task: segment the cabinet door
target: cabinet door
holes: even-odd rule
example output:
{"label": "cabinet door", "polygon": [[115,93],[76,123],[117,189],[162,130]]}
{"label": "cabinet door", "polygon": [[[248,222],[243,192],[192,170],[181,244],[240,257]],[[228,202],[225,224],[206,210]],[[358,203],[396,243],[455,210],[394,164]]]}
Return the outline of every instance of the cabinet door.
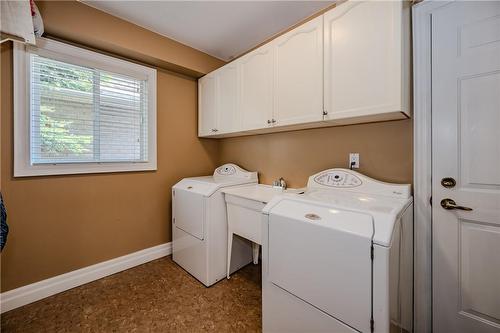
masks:
{"label": "cabinet door", "polygon": [[259,129],[271,126],[270,122],[272,118],[273,108],[273,51],[271,45],[264,45],[264,46],[246,55],[238,60],[238,65],[240,78],[239,97],[239,101],[241,116],[241,125],[243,130]]}
{"label": "cabinet door", "polygon": [[239,131],[239,114],[237,106],[237,94],[238,90],[237,69],[236,65],[233,63],[224,66],[218,70],[216,75],[217,83],[217,134],[228,133]]}
{"label": "cabinet door", "polygon": [[325,68],[324,94],[325,108],[328,113],[325,119],[338,119],[380,114],[389,112],[402,111],[402,24],[402,1],[348,1],[324,14],[324,46]]}
{"label": "cabinet door", "polygon": [[207,136],[215,134],[216,124],[216,82],[214,74],[209,74],[199,79],[198,84],[198,99],[199,103],[198,108],[198,136]]}
{"label": "cabinet door", "polygon": [[319,121],[323,120],[323,17],[320,16],[292,30],[274,41],[275,63],[275,113],[276,125],[287,125]]}

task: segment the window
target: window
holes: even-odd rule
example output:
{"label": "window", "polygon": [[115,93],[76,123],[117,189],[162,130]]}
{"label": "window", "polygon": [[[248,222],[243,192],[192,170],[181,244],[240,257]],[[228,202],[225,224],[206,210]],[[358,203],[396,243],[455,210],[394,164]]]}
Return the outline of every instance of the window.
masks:
{"label": "window", "polygon": [[39,39],[37,48],[17,45],[15,51],[15,97],[14,176],[26,176],[60,174],[151,170],[156,170],[156,70],[51,40]]}

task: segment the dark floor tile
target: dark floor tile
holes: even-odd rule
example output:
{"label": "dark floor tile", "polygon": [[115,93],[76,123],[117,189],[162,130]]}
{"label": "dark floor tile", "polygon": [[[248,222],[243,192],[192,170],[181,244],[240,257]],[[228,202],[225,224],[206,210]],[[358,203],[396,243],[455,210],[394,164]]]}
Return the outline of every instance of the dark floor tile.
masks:
{"label": "dark floor tile", "polygon": [[249,265],[231,276],[230,280],[224,280],[209,288],[205,287],[173,262],[169,256],[90,283],[8,312],[1,316],[1,332],[185,332],[261,332],[261,281],[260,266]]}

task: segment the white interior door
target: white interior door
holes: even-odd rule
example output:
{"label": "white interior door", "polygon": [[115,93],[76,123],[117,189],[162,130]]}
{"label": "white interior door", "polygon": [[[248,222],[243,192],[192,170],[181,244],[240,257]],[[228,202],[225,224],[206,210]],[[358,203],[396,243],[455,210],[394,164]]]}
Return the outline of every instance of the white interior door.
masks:
{"label": "white interior door", "polygon": [[[435,11],[432,16],[432,140],[433,159],[432,163],[433,227],[433,324],[434,332],[500,332],[500,2],[466,2],[459,1],[450,3]],[[459,205],[474,209],[469,211],[460,209],[444,209],[440,203],[445,199],[452,199]],[[446,177],[455,179],[456,186],[450,178],[443,186],[442,181]]]}

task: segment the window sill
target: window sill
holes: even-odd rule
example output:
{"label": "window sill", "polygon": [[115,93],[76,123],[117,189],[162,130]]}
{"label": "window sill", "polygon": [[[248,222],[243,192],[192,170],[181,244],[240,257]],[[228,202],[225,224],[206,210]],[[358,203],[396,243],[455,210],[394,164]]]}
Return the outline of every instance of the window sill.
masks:
{"label": "window sill", "polygon": [[14,165],[14,177],[29,177],[38,176],[61,175],[86,174],[106,173],[125,172],[150,171],[157,171],[157,166],[156,161],[151,161],[147,162],[127,163],[89,163],[67,164],[50,164],[28,165]]}

